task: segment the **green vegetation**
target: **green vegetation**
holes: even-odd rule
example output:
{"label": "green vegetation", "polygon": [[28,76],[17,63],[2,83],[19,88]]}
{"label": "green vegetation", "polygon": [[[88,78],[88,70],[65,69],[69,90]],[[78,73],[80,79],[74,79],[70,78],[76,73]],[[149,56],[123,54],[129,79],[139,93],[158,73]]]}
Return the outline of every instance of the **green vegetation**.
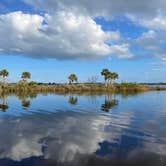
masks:
{"label": "green vegetation", "polygon": [[108,69],[103,69],[101,73],[102,76],[104,76],[105,84],[107,87],[109,83],[110,84],[112,85],[113,81],[119,78],[119,75],[117,73],[109,71]]}
{"label": "green vegetation", "polygon": [[122,91],[145,91],[148,89],[146,88],[150,89],[148,87],[140,84],[134,83],[128,83],[124,82],[120,84],[122,85],[119,86],[119,90]]}
{"label": "green vegetation", "polygon": [[8,76],[9,74],[9,72],[5,69],[0,71],[0,76],[2,76],[4,78]]}
{"label": "green vegetation", "polygon": [[26,81],[31,78],[31,74],[28,72],[23,72],[21,78],[25,81]]}
{"label": "green vegetation", "polygon": [[69,81],[69,85],[70,84],[74,82],[77,82],[78,80],[77,76],[75,75],[77,74],[72,74],[68,77]]}
{"label": "green vegetation", "polygon": [[3,79],[2,86],[2,88],[4,88],[6,84],[5,85],[5,80],[7,76],[8,78],[9,72],[5,69],[4,69],[0,71],[0,77],[4,78]]}
{"label": "green vegetation", "polygon": [[30,81],[28,85],[32,87],[37,87],[38,85],[38,83],[34,81],[31,81],[31,83]]}
{"label": "green vegetation", "polygon": [[[95,79],[89,79],[89,82],[85,83],[78,83],[78,76],[75,74],[70,74],[68,78],[69,82],[69,84],[66,83],[62,84],[63,83],[59,84],[53,83],[55,84],[48,83],[50,84],[42,83],[38,83],[34,81],[28,81],[31,77],[31,73],[27,72],[23,72],[21,76],[21,80],[17,83],[8,83],[7,85],[7,82],[5,78],[9,75],[8,71],[4,69],[4,70],[0,71],[0,76],[2,77],[2,81],[0,83],[0,93],[83,93],[87,92],[94,93],[110,93],[114,92],[118,93],[120,92],[125,94],[125,92],[134,92],[132,93],[153,90],[166,90],[166,89],[157,87],[152,88],[141,84],[133,83],[122,82],[121,84],[119,83],[115,83],[115,80],[119,78],[119,76],[116,72],[112,72],[107,69],[102,69],[101,74],[104,78],[105,82],[103,84],[95,81],[99,78],[95,75]],[[75,103],[71,97],[71,103]]]}
{"label": "green vegetation", "polygon": [[103,69],[101,73],[102,76],[104,76],[105,84],[107,81],[107,75],[109,74],[109,70],[107,69]]}

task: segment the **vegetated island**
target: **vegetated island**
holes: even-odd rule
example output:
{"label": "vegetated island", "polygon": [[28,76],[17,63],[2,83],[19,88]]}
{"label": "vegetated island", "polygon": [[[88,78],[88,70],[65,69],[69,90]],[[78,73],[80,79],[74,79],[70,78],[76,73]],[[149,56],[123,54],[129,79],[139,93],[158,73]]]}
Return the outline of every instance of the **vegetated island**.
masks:
{"label": "vegetated island", "polygon": [[119,78],[119,76],[116,72],[112,72],[107,69],[103,69],[100,74],[104,78],[104,82],[103,83],[97,82],[98,78],[97,76],[93,76],[87,80],[89,81],[85,83],[79,83],[78,80],[78,76],[75,74],[70,74],[68,78],[68,83],[38,83],[34,81],[29,81],[31,77],[31,73],[29,72],[23,72],[21,76],[21,80],[19,82],[15,83],[8,83],[7,80],[8,75],[9,77],[9,72],[5,69],[0,71],[1,82],[0,83],[0,93],[19,93],[28,92],[41,93],[45,92],[50,93],[82,93],[87,92],[98,93],[110,93],[137,92],[141,92],[155,90],[166,90],[166,87],[161,87],[157,85],[155,86],[151,86],[145,83],[129,83],[125,82],[119,83],[114,82]]}

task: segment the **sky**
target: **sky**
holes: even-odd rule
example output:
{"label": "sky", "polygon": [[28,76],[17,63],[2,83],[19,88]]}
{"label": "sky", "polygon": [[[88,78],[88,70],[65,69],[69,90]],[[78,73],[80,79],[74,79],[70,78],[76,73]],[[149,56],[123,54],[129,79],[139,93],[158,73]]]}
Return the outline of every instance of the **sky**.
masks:
{"label": "sky", "polygon": [[98,81],[104,81],[100,73],[103,68],[108,68],[110,71],[118,73],[120,77],[118,81],[139,82],[166,82],[166,1],[162,0],[147,0],[143,1],[125,0],[64,0],[0,0],[0,69],[7,69],[10,73],[8,81],[13,82],[17,82],[20,78],[22,72],[27,71],[31,72],[32,76],[31,80],[42,82],[67,82],[68,75],[72,73],[77,74],[79,82],[85,82],[93,76],[97,76]]}

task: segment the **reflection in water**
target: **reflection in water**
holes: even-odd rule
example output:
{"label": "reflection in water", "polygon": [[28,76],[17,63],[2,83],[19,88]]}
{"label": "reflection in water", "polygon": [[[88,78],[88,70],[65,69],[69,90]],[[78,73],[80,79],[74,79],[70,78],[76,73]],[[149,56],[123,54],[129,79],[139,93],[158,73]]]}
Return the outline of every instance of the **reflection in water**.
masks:
{"label": "reflection in water", "polygon": [[[142,96],[136,96],[127,99],[120,96],[96,96],[96,102],[91,102],[84,96],[79,96],[79,105],[74,106],[76,110],[70,111],[62,111],[66,109],[64,104],[68,98],[72,101],[77,97],[59,96],[52,95],[44,96],[39,96],[32,102],[33,108],[36,112],[25,112],[21,106],[20,108],[20,101],[15,101],[12,104],[12,99],[10,99],[10,108],[20,109],[24,113],[20,116],[12,115],[4,116],[0,116],[0,124],[1,128],[0,133],[0,166],[84,166],[165,166],[166,162],[166,135],[165,131],[166,121],[165,123],[166,115],[165,111],[166,107],[165,100],[161,101],[161,96],[166,98],[166,92],[163,96],[159,93],[155,94],[145,94]],[[116,109],[108,114],[102,114],[100,110],[102,102],[104,105],[104,109],[109,110],[117,105]],[[26,96],[20,98],[25,102],[25,106],[29,105],[27,101],[30,101],[30,97],[24,97]],[[88,109],[94,107],[99,111],[90,110]],[[54,113],[52,110],[56,109],[57,106],[59,108]],[[58,102],[54,105],[55,97]],[[140,103],[147,107],[140,107]],[[41,113],[38,108],[43,108]],[[44,106],[48,106],[45,111]],[[14,107],[18,103],[18,107]],[[5,113],[7,115],[9,111]]]}
{"label": "reflection in water", "polygon": [[131,97],[132,96],[136,96],[140,94],[145,93],[144,91],[132,91],[126,92],[128,91],[124,91],[120,92],[120,93],[123,98]]}
{"label": "reflection in water", "polygon": [[0,109],[2,112],[6,112],[7,111],[9,107],[7,101],[6,96],[4,94],[0,96]]}
{"label": "reflection in water", "polygon": [[17,94],[18,97],[21,102],[22,107],[27,108],[29,108],[31,105],[31,101],[30,100],[37,98],[37,93],[21,93]]}
{"label": "reflection in water", "polygon": [[22,100],[22,106],[26,108],[30,107],[31,103],[30,104],[30,100]]}
{"label": "reflection in water", "polygon": [[115,95],[113,96],[105,96],[105,99],[104,104],[101,105],[101,110],[105,112],[109,112],[112,108],[118,105],[118,101],[119,100],[115,99]]}
{"label": "reflection in water", "polygon": [[20,99],[18,100],[24,100],[29,99],[27,98],[33,99],[37,98],[37,95],[39,94],[35,93],[19,93],[15,95]]}
{"label": "reflection in water", "polygon": [[73,96],[69,96],[69,98],[68,102],[73,105],[76,105],[78,101],[78,98]]}
{"label": "reflection in water", "polygon": [[0,109],[1,111],[6,112],[8,110],[9,106],[6,104],[0,104]]}
{"label": "reflection in water", "polygon": [[29,97],[30,99],[34,99],[38,97],[36,96],[39,94],[35,93],[29,93]]}
{"label": "reflection in water", "polygon": [[[63,113],[59,113],[56,115],[35,115],[19,117],[4,117],[0,122],[1,127],[0,134],[1,135],[0,146],[1,151],[0,156],[1,159],[6,158],[15,161],[23,163],[23,159],[27,159],[33,157],[40,161],[41,166],[45,162],[47,166],[50,163],[60,165],[86,165],[98,165],[98,161],[103,166],[110,164],[119,164],[123,161],[131,164],[137,161],[140,163],[146,160],[153,165],[154,158],[159,164],[155,166],[160,166],[160,163],[164,161],[164,157],[160,156],[160,161],[158,155],[152,152],[160,145],[158,143],[152,144],[153,140],[144,141],[138,138],[134,138],[131,136],[125,136],[125,129],[112,126],[111,123],[118,123],[117,120],[110,117],[105,117],[100,115],[76,113],[71,112]],[[131,115],[120,123],[128,126],[130,124],[132,115]],[[163,146],[160,153],[164,155],[166,146]],[[153,144],[153,150],[145,148]],[[31,165],[34,160],[31,159]],[[139,148],[137,149],[138,144]]]}
{"label": "reflection in water", "polygon": [[[0,134],[4,138],[0,140],[1,149],[3,149],[0,155],[1,158],[7,157],[8,158],[19,161],[25,158],[33,156],[43,156],[47,159],[55,159],[59,162],[66,162],[73,161],[77,155],[82,154],[90,154],[94,152],[98,149],[98,142],[102,141],[107,137],[104,132],[98,132],[97,127],[104,127],[108,120],[98,116],[88,114],[83,116],[82,113],[74,114],[76,113],[59,113],[56,115],[45,115],[25,116],[21,117],[23,118],[9,117],[3,118],[0,122],[2,124],[8,122],[5,126],[3,126],[1,132],[0,130]],[[92,129],[96,126],[96,130]],[[12,132],[7,132],[10,130]]]}

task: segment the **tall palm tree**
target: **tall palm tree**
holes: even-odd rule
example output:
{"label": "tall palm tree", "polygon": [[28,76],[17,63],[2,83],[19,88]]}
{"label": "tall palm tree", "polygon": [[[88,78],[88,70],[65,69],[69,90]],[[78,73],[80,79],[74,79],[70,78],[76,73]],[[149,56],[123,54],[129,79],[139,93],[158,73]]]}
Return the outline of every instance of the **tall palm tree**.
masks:
{"label": "tall palm tree", "polygon": [[5,78],[8,77],[9,73],[6,69],[4,69],[0,71],[0,76],[3,77],[3,86],[5,86]]}
{"label": "tall palm tree", "polygon": [[112,83],[113,75],[112,71],[111,73],[110,71],[106,76],[106,78],[110,84]]}
{"label": "tall palm tree", "polygon": [[119,75],[117,73],[113,72],[112,75],[112,80],[115,80],[119,78]]}
{"label": "tall palm tree", "polygon": [[102,76],[104,76],[105,84],[107,83],[108,77],[108,76],[110,72],[108,69],[104,68],[101,73]]}
{"label": "tall palm tree", "polygon": [[77,82],[78,78],[77,78],[76,74],[70,74],[69,78],[68,76],[69,82],[70,83]]}
{"label": "tall palm tree", "polygon": [[119,75],[117,73],[109,71],[108,69],[103,69],[101,73],[102,76],[104,76],[106,86],[107,84],[107,82],[111,84],[112,86],[113,80],[120,78],[119,77]]}
{"label": "tall palm tree", "polygon": [[29,72],[23,72],[21,77],[24,81],[28,81],[26,80],[31,78],[31,73]]}

